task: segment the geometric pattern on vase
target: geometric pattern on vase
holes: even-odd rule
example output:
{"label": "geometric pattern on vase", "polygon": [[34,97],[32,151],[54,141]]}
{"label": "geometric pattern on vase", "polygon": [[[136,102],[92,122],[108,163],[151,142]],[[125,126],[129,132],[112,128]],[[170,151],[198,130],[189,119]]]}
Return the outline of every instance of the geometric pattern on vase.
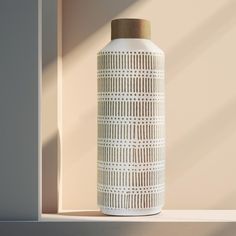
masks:
{"label": "geometric pattern on vase", "polygon": [[148,52],[147,51],[107,51],[99,52],[97,56],[98,105],[98,114],[97,118],[98,132],[97,146],[98,150],[98,158],[97,162],[98,176],[97,182],[98,204],[102,210],[110,214],[116,213],[124,215],[129,214],[138,214],[144,212],[143,210],[159,209],[164,205],[165,169],[165,117],[164,84],[164,58],[163,54],[155,52]]}

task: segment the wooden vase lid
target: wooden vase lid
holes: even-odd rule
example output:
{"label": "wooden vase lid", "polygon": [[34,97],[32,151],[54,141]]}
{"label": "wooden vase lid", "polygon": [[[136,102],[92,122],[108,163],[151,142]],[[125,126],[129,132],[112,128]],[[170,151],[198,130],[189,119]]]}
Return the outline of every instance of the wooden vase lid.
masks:
{"label": "wooden vase lid", "polygon": [[119,18],[121,19],[116,19],[112,20],[111,25],[111,39],[126,38],[137,38],[150,39],[151,37],[151,28],[150,23],[149,21],[144,19],[128,18]]}

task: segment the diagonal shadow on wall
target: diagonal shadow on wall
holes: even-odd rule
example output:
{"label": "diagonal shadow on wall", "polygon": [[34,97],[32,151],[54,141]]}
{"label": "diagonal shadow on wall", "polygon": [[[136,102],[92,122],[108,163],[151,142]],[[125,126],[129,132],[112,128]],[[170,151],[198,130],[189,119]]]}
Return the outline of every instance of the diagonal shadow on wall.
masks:
{"label": "diagonal shadow on wall", "polygon": [[80,44],[84,40],[108,22],[121,12],[137,1],[138,0],[121,0],[117,1],[99,0],[100,1],[92,0],[63,0],[63,15],[70,15],[70,19],[69,16],[66,21],[66,26],[64,22],[62,28],[66,27],[66,30],[69,35],[72,35],[71,31],[73,31],[73,37],[70,38],[67,44],[63,46],[63,55],[64,55],[71,51],[75,47]]}
{"label": "diagonal shadow on wall", "polygon": [[[235,111],[236,101],[232,100],[209,118],[202,121],[196,128],[192,130],[175,144],[167,149],[167,182],[171,184],[186,171],[190,169],[200,160],[213,150],[215,146],[220,144],[222,138],[230,136],[235,130],[235,125],[236,115]],[[180,41],[169,51],[167,51],[167,84],[175,79],[175,75],[182,71],[198,57],[209,47],[231,29],[236,26],[236,2],[233,0],[229,0],[228,3],[223,6],[214,14],[207,19],[189,34]]]}
{"label": "diagonal shadow on wall", "polygon": [[178,179],[186,170],[190,168],[203,157],[210,152],[225,139],[233,133],[236,129],[235,123],[236,119],[236,99],[234,99],[225,105],[217,112],[197,126],[195,129],[190,132],[183,138],[177,142],[174,146],[169,148],[167,152],[167,157],[170,157],[171,159],[167,159],[167,176],[169,176],[168,180],[169,184]]}
{"label": "diagonal shadow on wall", "polygon": [[183,38],[171,49],[166,52],[166,73],[167,83],[173,79],[175,79],[175,75],[186,68],[190,64],[206,50],[210,46],[232,28],[236,26],[236,1],[232,0],[229,0],[229,2],[223,6],[215,13],[204,21],[190,33]]}

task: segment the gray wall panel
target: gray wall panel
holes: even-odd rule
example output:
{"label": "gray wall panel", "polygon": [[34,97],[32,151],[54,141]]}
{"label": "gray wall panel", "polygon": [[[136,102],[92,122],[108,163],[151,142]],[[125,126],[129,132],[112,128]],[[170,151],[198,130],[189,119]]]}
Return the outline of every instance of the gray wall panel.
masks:
{"label": "gray wall panel", "polygon": [[0,220],[29,220],[37,219],[38,215],[38,132],[38,84],[39,80],[38,71],[38,0],[1,0],[0,3]]}

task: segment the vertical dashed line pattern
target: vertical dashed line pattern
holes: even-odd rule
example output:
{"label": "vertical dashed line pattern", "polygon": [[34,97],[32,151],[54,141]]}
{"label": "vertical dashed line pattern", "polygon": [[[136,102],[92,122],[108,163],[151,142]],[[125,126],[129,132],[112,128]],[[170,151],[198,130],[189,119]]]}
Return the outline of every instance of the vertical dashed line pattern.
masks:
{"label": "vertical dashed line pattern", "polygon": [[97,162],[98,176],[97,180],[98,202],[99,206],[103,209],[107,209],[111,212],[118,210],[125,215],[129,215],[133,213],[142,214],[142,210],[161,208],[164,203],[164,189],[165,185],[164,181],[165,163],[165,131],[164,90],[164,57],[163,53],[139,51],[103,51],[98,53],[97,62],[98,114],[97,123],[98,128],[97,151],[98,157]]}

